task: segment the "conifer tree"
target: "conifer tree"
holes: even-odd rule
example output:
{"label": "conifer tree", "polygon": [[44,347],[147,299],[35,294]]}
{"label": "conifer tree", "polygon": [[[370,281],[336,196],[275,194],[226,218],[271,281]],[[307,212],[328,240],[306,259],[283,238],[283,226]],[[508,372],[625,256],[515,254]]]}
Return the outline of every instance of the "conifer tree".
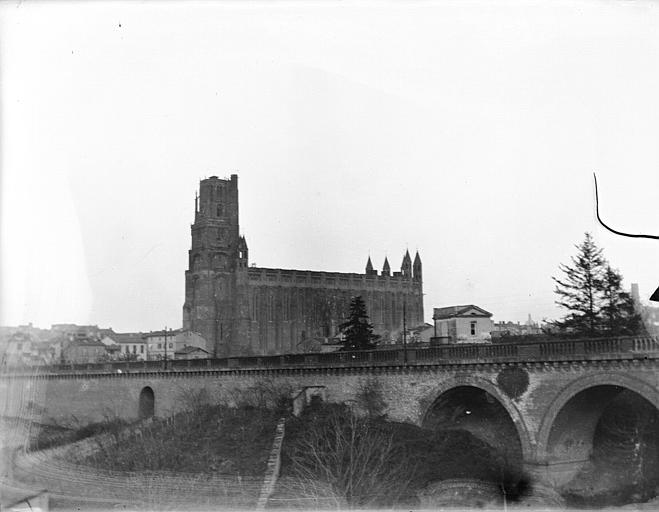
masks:
{"label": "conifer tree", "polygon": [[341,324],[339,328],[344,337],[342,350],[364,350],[373,349],[378,343],[380,336],[373,334],[373,326],[369,322],[365,304],[361,296],[352,297],[349,314],[347,321]]}
{"label": "conifer tree", "polygon": [[590,234],[586,232],[584,241],[577,247],[577,255],[572,258],[572,266],[562,264],[558,266],[564,275],[562,279],[552,277],[556,284],[555,293],[560,297],[556,303],[568,311],[562,321],[556,322],[559,326],[581,335],[593,336],[601,334],[616,336],[640,334],[644,332],[643,322],[635,307],[631,295],[622,289],[622,275],[607,263],[602,254],[602,250],[596,246]]}
{"label": "conifer tree", "polygon": [[561,279],[552,277],[556,284],[555,293],[559,296],[558,305],[569,311],[561,322],[557,322],[559,326],[571,330],[576,333],[594,336],[599,332],[603,300],[605,261],[602,255],[602,250],[597,247],[589,233],[585,233],[585,240],[579,245],[575,246],[578,251],[577,255],[572,257],[572,267],[561,263],[559,267],[565,276]]}
{"label": "conifer tree", "polygon": [[644,330],[644,324],[641,316],[636,310],[634,302],[630,293],[624,291],[622,287],[622,275],[616,270],[607,265],[604,275],[603,284],[603,292],[604,300],[602,310],[602,315],[603,329],[606,334],[616,336],[641,334]]}

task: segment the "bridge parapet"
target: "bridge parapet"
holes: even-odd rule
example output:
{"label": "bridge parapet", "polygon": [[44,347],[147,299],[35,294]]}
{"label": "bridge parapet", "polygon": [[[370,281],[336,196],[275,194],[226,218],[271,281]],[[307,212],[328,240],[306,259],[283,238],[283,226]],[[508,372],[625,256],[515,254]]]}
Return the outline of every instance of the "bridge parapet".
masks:
{"label": "bridge parapet", "polygon": [[[619,337],[615,338],[581,339],[537,342],[487,344],[456,344],[426,347],[379,349],[367,351],[342,351],[326,353],[303,353],[268,356],[234,357],[218,359],[205,359],[154,361],[109,362],[94,364],[64,364],[39,367],[38,373],[42,375],[105,373],[183,371],[252,369],[256,368],[269,369],[309,367],[381,366],[467,364],[585,361],[620,359],[659,359],[659,340],[655,337]],[[35,368],[4,368],[3,375],[33,373]]]}

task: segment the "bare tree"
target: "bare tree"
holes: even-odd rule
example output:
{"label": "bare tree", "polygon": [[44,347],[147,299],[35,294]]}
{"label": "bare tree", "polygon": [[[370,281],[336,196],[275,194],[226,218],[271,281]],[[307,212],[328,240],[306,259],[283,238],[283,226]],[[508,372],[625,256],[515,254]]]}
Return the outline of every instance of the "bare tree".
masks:
{"label": "bare tree", "polygon": [[315,421],[313,427],[307,429],[296,443],[291,455],[293,474],[302,481],[315,482],[319,485],[331,488],[336,496],[340,497],[353,506],[383,505],[392,503],[405,494],[414,475],[415,468],[402,448],[396,446],[392,434],[368,419],[355,417],[344,410],[340,411],[333,410],[323,420]]}

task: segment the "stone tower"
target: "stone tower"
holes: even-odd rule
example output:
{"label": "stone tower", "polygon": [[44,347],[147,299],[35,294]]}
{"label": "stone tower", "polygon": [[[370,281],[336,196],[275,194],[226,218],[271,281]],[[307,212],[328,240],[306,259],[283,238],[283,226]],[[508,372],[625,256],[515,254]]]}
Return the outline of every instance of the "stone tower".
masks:
{"label": "stone tower", "polygon": [[185,302],[183,308],[183,328],[200,333],[206,339],[208,351],[215,357],[221,357],[229,353],[231,340],[239,339],[242,319],[244,329],[246,310],[245,288],[247,280],[247,245],[245,239],[239,235],[238,178],[234,173],[228,180],[213,176],[200,182],[199,194],[195,199],[195,215],[191,230],[191,245],[188,268],[185,273]]}
{"label": "stone tower", "polygon": [[238,176],[233,174],[229,179],[220,179],[215,176],[202,180],[195,202],[195,214],[192,226],[188,268],[185,272],[185,300],[183,308],[183,328],[197,332],[206,339],[208,351],[215,357],[296,353],[320,349],[322,343],[339,335],[339,325],[344,322],[352,297],[359,295],[365,299],[370,319],[378,333],[391,342],[402,328],[404,312],[409,326],[423,324],[423,303],[421,261],[418,252],[413,262],[407,250],[399,272],[392,272],[387,257],[380,276],[369,256],[364,273],[346,273],[274,268],[250,267],[247,242],[240,234],[239,215]]}

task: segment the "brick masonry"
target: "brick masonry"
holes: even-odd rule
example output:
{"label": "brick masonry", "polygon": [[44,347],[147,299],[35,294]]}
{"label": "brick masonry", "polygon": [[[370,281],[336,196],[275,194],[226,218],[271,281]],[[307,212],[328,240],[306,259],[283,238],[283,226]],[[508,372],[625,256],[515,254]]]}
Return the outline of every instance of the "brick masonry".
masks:
{"label": "brick masonry", "polygon": [[228,180],[211,177],[201,181],[198,196],[195,201],[195,216],[192,224],[188,268],[185,272],[185,302],[183,308],[183,327],[201,334],[207,342],[207,349],[213,356],[277,354],[317,349],[321,339],[330,338],[338,334],[339,326],[346,318],[351,298],[360,294],[365,301],[367,310],[376,332],[388,340],[394,338],[402,328],[405,313],[408,327],[415,327],[423,323],[422,263],[418,252],[413,261],[408,252],[404,255],[400,271],[391,273],[388,261],[381,274],[374,270],[369,258],[365,273],[346,273],[249,267],[249,253],[245,237],[240,235],[238,177],[235,173]]}
{"label": "brick masonry", "polygon": [[[107,417],[138,418],[140,392],[146,387],[153,389],[155,400],[154,415],[164,418],[182,409],[189,394],[204,388],[213,402],[233,404],[238,392],[266,381],[281,388],[298,389],[309,386],[324,386],[326,399],[332,402],[351,402],[367,380],[377,379],[381,387],[389,418],[421,425],[427,414],[442,394],[457,387],[468,386],[485,390],[504,407],[517,430],[524,460],[531,470],[544,478],[565,479],[577,469],[592,449],[593,419],[600,414],[610,398],[598,398],[587,411],[573,410],[568,421],[555,422],[576,395],[598,386],[613,393],[621,389],[630,389],[659,409],[659,359],[648,359],[537,363],[433,364],[408,366],[254,369],[239,369],[66,376],[62,375],[13,377],[0,377],[0,397],[4,397],[3,412],[4,416],[17,416],[38,410],[42,421],[66,422],[74,414],[79,420],[96,421]],[[496,382],[499,372],[510,367],[518,367],[528,374],[529,384],[525,392],[515,399],[508,397]]]}

